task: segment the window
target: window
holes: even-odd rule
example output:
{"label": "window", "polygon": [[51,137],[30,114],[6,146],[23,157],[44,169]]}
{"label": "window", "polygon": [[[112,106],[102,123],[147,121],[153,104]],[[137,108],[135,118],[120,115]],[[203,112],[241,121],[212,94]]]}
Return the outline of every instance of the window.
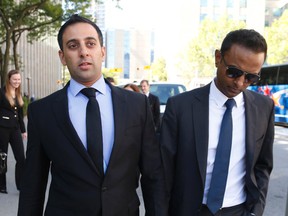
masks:
{"label": "window", "polygon": [[221,0],[214,0],[214,7],[220,7],[221,5]]}
{"label": "window", "polygon": [[227,8],[233,8],[234,6],[234,0],[227,0]]}
{"label": "window", "polygon": [[240,8],[247,8],[247,0],[240,0]]}
{"label": "window", "polygon": [[208,0],[201,0],[200,2],[200,6],[203,7],[207,7],[208,5]]}

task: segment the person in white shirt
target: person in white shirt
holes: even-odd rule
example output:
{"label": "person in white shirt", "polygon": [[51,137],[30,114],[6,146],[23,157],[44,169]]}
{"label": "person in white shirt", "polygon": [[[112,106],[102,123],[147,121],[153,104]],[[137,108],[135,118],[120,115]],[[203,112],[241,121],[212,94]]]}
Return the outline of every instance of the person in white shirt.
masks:
{"label": "person in white shirt", "polygon": [[[170,201],[169,210],[170,216],[182,216],[193,215],[210,216],[214,215],[229,216],[242,216],[255,215],[259,216],[263,214],[270,175],[273,165],[274,117],[274,103],[270,98],[248,90],[247,87],[260,79],[260,72],[267,55],[267,45],[265,39],[257,32],[253,30],[241,29],[228,33],[222,43],[221,49],[215,51],[215,65],[217,69],[216,76],[212,82],[205,86],[173,97],[168,100],[162,123],[160,142],[162,156]],[[222,119],[226,110],[226,100],[234,102],[229,108],[231,115],[230,124],[220,135]],[[229,146],[228,154],[220,156],[224,151]],[[222,140],[230,137],[229,143]],[[222,186],[217,186],[219,182]]]}

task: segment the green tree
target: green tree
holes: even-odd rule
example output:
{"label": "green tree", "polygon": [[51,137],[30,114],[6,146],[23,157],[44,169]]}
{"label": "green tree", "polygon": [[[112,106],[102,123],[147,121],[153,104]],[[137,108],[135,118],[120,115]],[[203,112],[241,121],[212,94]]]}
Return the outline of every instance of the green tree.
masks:
{"label": "green tree", "polygon": [[[1,48],[1,61],[0,63],[1,87],[4,83],[7,75],[9,63],[12,58],[15,69],[19,69],[19,64],[17,52],[17,45],[22,34],[26,31],[28,32],[27,36],[30,42],[38,36],[39,38],[43,37],[46,33],[48,34],[61,24],[61,20],[63,12],[60,4],[54,4],[47,0],[38,1],[34,0],[26,1],[20,1],[18,4],[17,1],[6,0],[2,0],[0,3],[1,34],[0,42]],[[11,48],[13,52],[12,57],[10,54]],[[50,25],[53,23],[55,25]]]}
{"label": "green tree", "polygon": [[288,31],[288,10],[286,9],[280,18],[274,21],[270,27],[266,27],[264,35],[267,41],[268,46],[267,61],[268,64],[278,64],[287,63],[288,61],[288,43],[287,39]]}
{"label": "green tree", "polygon": [[152,79],[155,80],[163,81],[167,81],[167,75],[166,64],[166,60],[164,58],[160,58],[158,59],[153,63],[151,67],[152,73]]}
{"label": "green tree", "polygon": [[108,68],[103,68],[102,71],[104,78],[111,77],[113,78],[116,85],[118,84],[118,82],[120,74],[119,72],[114,72],[112,71]]}
{"label": "green tree", "polygon": [[181,72],[181,76],[186,81],[185,85],[189,86],[191,82],[195,79],[206,77],[214,77],[215,68],[214,55],[215,50],[220,48],[222,41],[226,34],[232,30],[243,28],[245,27],[245,23],[242,21],[237,21],[230,19],[226,16],[222,16],[219,20],[215,21],[207,18],[201,23],[199,30],[198,36],[192,39],[187,48],[184,52],[180,54],[177,62],[177,66]]}
{"label": "green tree", "polygon": [[[77,13],[89,18],[91,18],[90,12],[91,6],[91,0],[64,0],[64,8],[61,0],[7,0],[0,0],[0,67],[1,87],[4,83],[7,75],[9,64],[13,64],[14,68],[19,69],[19,63],[17,51],[17,43],[25,31],[27,34],[27,40],[31,43],[38,40],[43,40],[49,36],[55,35],[64,20],[68,18],[72,14]],[[12,55],[9,53],[12,51]],[[118,0],[117,1],[118,6]]]}

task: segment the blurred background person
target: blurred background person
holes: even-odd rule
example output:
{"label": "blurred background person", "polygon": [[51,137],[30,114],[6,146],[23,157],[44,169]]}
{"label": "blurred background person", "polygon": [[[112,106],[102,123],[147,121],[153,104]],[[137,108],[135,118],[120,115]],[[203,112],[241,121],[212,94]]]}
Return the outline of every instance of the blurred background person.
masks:
{"label": "blurred background person", "polygon": [[159,132],[160,126],[160,102],[158,97],[157,96],[150,93],[150,88],[149,81],[147,80],[142,80],[140,83],[141,89],[143,94],[144,94],[148,97],[150,105],[150,106],[152,113],[155,126],[155,130],[158,132]]}
{"label": "blurred background person", "polygon": [[[0,152],[7,154],[8,150],[8,143],[10,143],[16,162],[15,169],[15,176],[16,186],[19,191],[20,189],[20,182],[21,174],[25,160],[24,147],[23,142],[23,138],[27,137],[26,131],[23,119],[23,107],[24,103],[21,94],[21,76],[19,70],[10,70],[8,74],[5,85],[0,91]],[[0,193],[7,193],[6,182],[6,172],[0,174]]]}
{"label": "blurred background person", "polygon": [[107,77],[106,80],[107,80],[113,85],[115,85],[115,81],[113,77]]}
{"label": "blurred background person", "polygon": [[134,84],[128,83],[130,84],[127,84],[123,87],[124,89],[136,92],[140,93],[140,90],[138,86]]}

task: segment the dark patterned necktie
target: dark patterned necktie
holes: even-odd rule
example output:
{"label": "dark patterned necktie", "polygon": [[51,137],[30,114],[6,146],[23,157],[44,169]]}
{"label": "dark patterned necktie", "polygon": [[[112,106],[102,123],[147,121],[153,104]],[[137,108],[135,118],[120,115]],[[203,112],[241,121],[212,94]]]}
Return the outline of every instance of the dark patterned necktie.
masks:
{"label": "dark patterned necktie", "polygon": [[220,132],[218,145],[217,147],[214,165],[210,186],[207,199],[207,205],[211,212],[214,214],[222,207],[227,180],[229,163],[230,159],[231,146],[232,142],[232,133],[233,129],[232,118],[232,109],[235,104],[234,99],[228,99],[225,104],[227,107],[222,120]]}
{"label": "dark patterned necktie", "polygon": [[104,176],[103,165],[103,147],[102,134],[101,117],[100,112],[99,105],[96,99],[96,89],[92,88],[85,88],[81,90],[81,93],[86,96],[89,100],[87,104],[86,111],[86,124],[87,146],[87,150],[93,161],[100,172],[101,175]]}

